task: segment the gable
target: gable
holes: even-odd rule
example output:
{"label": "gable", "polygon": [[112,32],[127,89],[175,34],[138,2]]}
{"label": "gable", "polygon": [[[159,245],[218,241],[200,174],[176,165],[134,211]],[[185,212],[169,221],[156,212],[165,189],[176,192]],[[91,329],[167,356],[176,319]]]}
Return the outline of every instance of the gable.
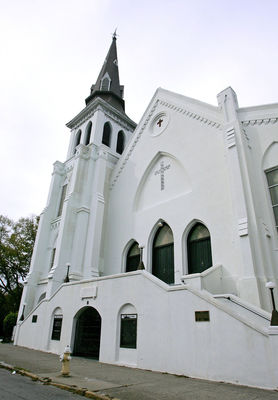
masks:
{"label": "gable", "polygon": [[[164,131],[170,132],[177,131],[184,131],[183,126],[189,126],[191,131],[202,130],[206,129],[209,135],[210,132],[216,133],[220,131],[222,127],[222,119],[221,112],[218,108],[202,102],[169,92],[163,89],[158,89],[145,112],[134,133],[133,137],[115,168],[112,174],[110,188],[111,190],[119,178],[131,158],[134,163],[142,161],[142,154],[137,158],[134,153],[140,143],[142,148],[142,137],[145,141],[144,146],[152,146],[152,142],[150,142],[149,138],[165,137]],[[167,150],[168,145],[163,138],[162,140],[156,142],[156,152],[162,150]],[[178,118],[184,124],[177,129],[173,126],[172,122]]]}

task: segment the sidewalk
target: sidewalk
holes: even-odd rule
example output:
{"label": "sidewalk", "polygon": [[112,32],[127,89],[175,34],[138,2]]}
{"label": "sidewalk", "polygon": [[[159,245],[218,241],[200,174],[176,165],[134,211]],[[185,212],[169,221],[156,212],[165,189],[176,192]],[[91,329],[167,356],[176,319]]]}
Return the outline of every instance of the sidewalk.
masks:
{"label": "sidewalk", "polygon": [[116,398],[122,400],[191,400],[252,400],[257,399],[278,400],[278,392],[213,382],[142,370],[104,364],[94,360],[74,356],[71,361],[71,377],[65,378],[60,376],[61,364],[59,360],[59,356],[12,345],[0,343],[0,366],[4,363],[11,365],[15,368],[21,368],[43,378],[50,378],[51,384],[56,383],[70,387],[79,394],[85,394],[85,388],[89,391],[87,397],[98,399],[110,399]]}

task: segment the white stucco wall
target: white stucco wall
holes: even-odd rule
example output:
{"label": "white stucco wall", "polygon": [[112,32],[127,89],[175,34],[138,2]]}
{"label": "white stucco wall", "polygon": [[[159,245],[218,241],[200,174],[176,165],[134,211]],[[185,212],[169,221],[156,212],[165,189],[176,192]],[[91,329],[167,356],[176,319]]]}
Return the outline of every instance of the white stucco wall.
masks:
{"label": "white stucco wall", "polygon": [[[17,344],[52,352],[61,353],[67,344],[74,345],[74,315],[84,306],[94,307],[100,313],[102,320],[101,332],[100,361],[109,363],[130,364],[142,368],[207,379],[223,381],[255,386],[273,388],[277,386],[278,370],[277,359],[278,335],[269,336],[267,328],[262,328],[252,320],[252,312],[245,317],[236,316],[232,309],[224,305],[206,292],[192,290],[183,285],[171,288],[146,272],[139,271],[105,278],[98,278],[90,282],[66,284],[48,301],[43,301],[39,306],[21,325],[17,334]],[[137,334],[137,349],[119,349],[119,312],[128,304],[132,312],[136,311],[138,315]],[[51,324],[53,312],[59,306],[63,311],[63,321],[61,339],[58,343],[50,339],[52,328]],[[80,290],[97,286],[97,298],[82,299]],[[210,311],[210,322],[195,322],[195,311]],[[37,323],[31,323],[33,314],[38,315]]]}

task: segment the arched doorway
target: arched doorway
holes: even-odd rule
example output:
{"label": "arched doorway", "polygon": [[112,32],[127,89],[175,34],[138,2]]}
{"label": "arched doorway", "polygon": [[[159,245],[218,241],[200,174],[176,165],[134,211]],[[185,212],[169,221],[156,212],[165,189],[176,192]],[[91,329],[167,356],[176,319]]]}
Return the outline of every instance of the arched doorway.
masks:
{"label": "arched doorway", "polygon": [[170,284],[174,283],[174,253],[173,234],[171,228],[167,224],[163,224],[157,231],[153,243],[153,254],[152,271],[153,275],[157,277],[166,283]]}
{"label": "arched doorway", "polygon": [[85,307],[79,314],[77,318],[76,325],[74,347],[74,355],[78,356],[89,357],[99,359],[100,340],[101,334],[101,317],[97,310],[91,307]]}
{"label": "arched doorway", "polygon": [[188,274],[200,273],[212,266],[211,242],[209,230],[201,223],[196,223],[192,228],[189,233],[187,241],[188,261]]}
{"label": "arched doorway", "polygon": [[139,246],[137,242],[134,242],[131,246],[127,254],[126,263],[126,272],[136,271],[138,268],[140,261],[140,251]]}

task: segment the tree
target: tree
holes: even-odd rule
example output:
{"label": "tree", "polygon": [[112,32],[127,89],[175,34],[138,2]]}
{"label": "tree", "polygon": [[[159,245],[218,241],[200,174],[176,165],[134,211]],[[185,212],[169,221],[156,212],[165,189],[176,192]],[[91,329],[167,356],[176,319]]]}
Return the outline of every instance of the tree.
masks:
{"label": "tree", "polygon": [[23,287],[22,283],[28,272],[31,260],[39,219],[39,217],[33,216],[26,218],[22,218],[15,222],[4,216],[0,215],[0,337],[3,333],[3,321],[6,315],[10,313],[14,313],[18,310]]}
{"label": "tree", "polygon": [[38,225],[39,218],[35,216],[27,218],[22,218],[15,222],[8,218],[0,215],[0,291],[5,294],[10,294],[14,292],[14,290],[22,286],[22,282],[28,273],[29,268]]}

